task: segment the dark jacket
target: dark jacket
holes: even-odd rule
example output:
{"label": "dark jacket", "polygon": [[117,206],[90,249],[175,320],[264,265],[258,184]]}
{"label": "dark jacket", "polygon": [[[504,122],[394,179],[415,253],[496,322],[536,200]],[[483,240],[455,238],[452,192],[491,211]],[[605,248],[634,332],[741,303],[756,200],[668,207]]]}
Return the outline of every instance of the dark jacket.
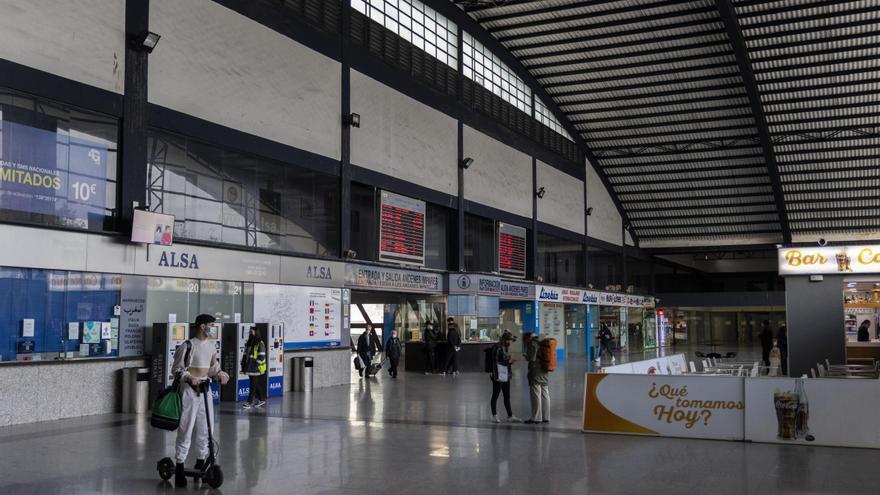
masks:
{"label": "dark jacket", "polygon": [[857,334],[857,341],[862,342],[868,342],[870,339],[869,326],[863,325],[858,328]]}
{"label": "dark jacket", "polygon": [[759,335],[760,341],[761,341],[762,349],[768,350],[772,348],[773,344],[773,334],[769,327],[770,326],[764,326],[761,331]]}
{"label": "dark jacket", "polygon": [[447,340],[451,347],[456,347],[460,346],[462,342],[461,335],[456,324],[452,324],[448,326],[447,335]]}
{"label": "dark jacket", "polygon": [[[252,375],[260,375],[264,372],[259,371],[261,366],[266,367],[267,361],[266,346],[262,339],[258,339],[255,341],[248,341],[241,362],[241,369],[245,374]],[[256,357],[254,357],[254,350],[256,347]]]}
{"label": "dark jacket", "polygon": [[436,348],[437,344],[440,339],[440,332],[437,328],[427,329],[426,327],[424,341],[427,347],[432,349]]}
{"label": "dark jacket", "polygon": [[498,365],[507,366],[508,370],[508,380],[512,379],[512,372],[510,355],[500,343],[496,343],[493,347],[493,351],[491,354],[493,358],[491,377],[492,381],[498,381]]}
{"label": "dark jacket", "polygon": [[599,340],[604,343],[608,343],[612,340],[613,336],[610,330],[606,327],[602,327],[599,332]]}
{"label": "dark jacket", "polygon": [[372,355],[375,354],[377,348],[374,340],[371,335],[365,334],[361,334],[358,340],[357,347],[357,353],[360,354]]}
{"label": "dark jacket", "polygon": [[390,359],[399,359],[402,353],[402,348],[400,340],[398,337],[390,337],[386,344],[386,356]]}

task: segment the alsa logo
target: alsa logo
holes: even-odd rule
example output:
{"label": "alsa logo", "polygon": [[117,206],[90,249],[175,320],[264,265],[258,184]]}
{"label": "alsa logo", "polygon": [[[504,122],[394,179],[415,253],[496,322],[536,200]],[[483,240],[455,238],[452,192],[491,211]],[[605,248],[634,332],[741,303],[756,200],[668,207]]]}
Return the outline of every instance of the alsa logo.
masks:
{"label": "alsa logo", "polygon": [[321,266],[309,266],[306,274],[306,278],[326,280],[331,280],[332,278],[331,270],[329,267]]}
{"label": "alsa logo", "polygon": [[275,382],[271,383],[269,385],[270,390],[276,390],[281,389],[281,383]]}
{"label": "alsa logo", "polygon": [[539,297],[540,299],[555,300],[559,300],[559,295],[557,291],[553,290],[548,290],[541,288]]}
{"label": "alsa logo", "polygon": [[195,254],[184,253],[178,253],[173,251],[169,252],[163,251],[158,262],[158,266],[163,267],[183,268],[194,269],[199,269],[197,258]]}
{"label": "alsa logo", "polygon": [[238,395],[241,396],[248,396],[249,394],[249,387],[241,387],[239,388],[238,389]]}

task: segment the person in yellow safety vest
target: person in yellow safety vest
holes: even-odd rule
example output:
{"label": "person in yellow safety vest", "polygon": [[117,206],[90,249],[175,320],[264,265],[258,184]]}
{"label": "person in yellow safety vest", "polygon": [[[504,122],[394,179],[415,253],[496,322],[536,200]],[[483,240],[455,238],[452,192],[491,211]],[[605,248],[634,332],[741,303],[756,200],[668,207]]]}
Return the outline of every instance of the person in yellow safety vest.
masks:
{"label": "person in yellow safety vest", "polygon": [[249,336],[245,346],[245,351],[242,360],[242,372],[248,375],[250,380],[249,393],[248,401],[242,406],[246,409],[253,407],[260,407],[266,405],[267,384],[266,386],[267,355],[266,346],[255,327],[251,327]]}

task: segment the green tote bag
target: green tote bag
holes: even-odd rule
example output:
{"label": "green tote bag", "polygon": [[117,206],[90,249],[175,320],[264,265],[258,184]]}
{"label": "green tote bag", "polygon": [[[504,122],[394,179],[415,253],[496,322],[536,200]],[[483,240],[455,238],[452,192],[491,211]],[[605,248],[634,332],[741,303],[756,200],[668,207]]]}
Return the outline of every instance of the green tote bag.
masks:
{"label": "green tote bag", "polygon": [[157,428],[172,431],[176,430],[179,425],[182,409],[182,401],[179,386],[179,381],[175,380],[173,384],[162,392],[152,406],[151,425]]}

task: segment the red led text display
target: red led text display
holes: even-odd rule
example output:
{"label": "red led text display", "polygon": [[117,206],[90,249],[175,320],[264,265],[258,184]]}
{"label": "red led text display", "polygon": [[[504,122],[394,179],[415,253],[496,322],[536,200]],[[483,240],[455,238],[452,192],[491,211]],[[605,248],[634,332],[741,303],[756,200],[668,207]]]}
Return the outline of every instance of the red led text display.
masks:
{"label": "red led text display", "polygon": [[384,261],[420,265],[424,265],[425,239],[425,202],[383,191],[381,196],[379,260]]}
{"label": "red led text display", "polygon": [[524,278],[526,274],[526,229],[502,223],[498,223],[498,253],[499,273],[506,275],[520,278]]}

